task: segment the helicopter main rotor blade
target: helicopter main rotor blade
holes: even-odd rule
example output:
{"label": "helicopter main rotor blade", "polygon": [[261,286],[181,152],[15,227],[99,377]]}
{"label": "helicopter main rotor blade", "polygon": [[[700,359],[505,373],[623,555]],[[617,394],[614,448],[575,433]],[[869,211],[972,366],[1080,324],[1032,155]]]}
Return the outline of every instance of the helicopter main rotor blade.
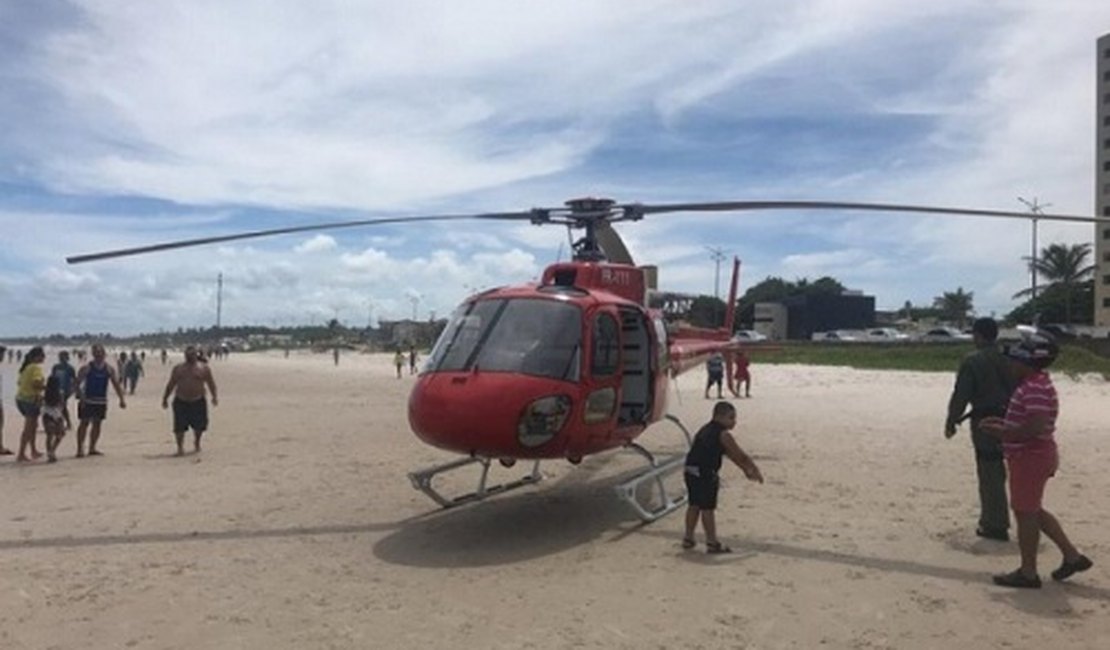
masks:
{"label": "helicopter main rotor blade", "polygon": [[853,210],[883,212],[898,212],[1034,219],[1093,223],[1098,222],[1110,222],[1110,218],[1088,216],[988,210],[897,204],[886,204],[818,201],[728,201],[724,202],[709,202],[645,205],[631,205],[627,207],[644,215],[677,212],[716,212],[770,210],[837,210],[846,211]]}
{"label": "helicopter main rotor blade", "polygon": [[466,220],[478,219],[497,220],[526,220],[532,218],[533,212],[506,212],[463,215],[437,215],[370,219],[336,222],[254,231],[225,235],[174,241],[102,252],[72,256],[66,258],[67,263],[74,264],[210,244],[295,233],[397,223]]}

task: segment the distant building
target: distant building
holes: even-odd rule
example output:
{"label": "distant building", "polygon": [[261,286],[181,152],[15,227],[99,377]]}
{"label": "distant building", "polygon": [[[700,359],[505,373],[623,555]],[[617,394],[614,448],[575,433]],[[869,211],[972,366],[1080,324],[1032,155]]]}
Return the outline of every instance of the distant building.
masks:
{"label": "distant building", "polygon": [[[835,330],[867,329],[875,324],[875,298],[858,292],[846,292],[841,294],[822,294],[794,296],[781,301],[786,310],[785,326],[786,338],[808,340],[814,333]],[[782,328],[781,319],[775,318],[775,327]]]}
{"label": "distant building", "polygon": [[755,303],[754,308],[753,329],[758,333],[763,335],[772,340],[781,340],[786,338],[788,330],[788,311],[786,306],[780,303]]}
{"label": "distant building", "polygon": [[[1110,33],[1098,39],[1097,56],[1096,159],[1096,194],[1095,199],[1096,215],[1110,216]],[[1110,325],[1110,223],[1096,223],[1095,244],[1096,261],[1094,325],[1102,327]]]}
{"label": "distant building", "polygon": [[373,343],[379,346],[391,349],[395,348],[406,349],[410,346],[414,346],[418,348],[429,348],[435,341],[446,325],[446,319],[423,321],[416,321],[409,319],[395,321],[380,320],[378,329],[373,331]]}
{"label": "distant building", "polygon": [[648,307],[662,311],[667,319],[688,318],[692,306],[698,296],[694,294],[689,294],[667,291],[649,290],[647,299]]}

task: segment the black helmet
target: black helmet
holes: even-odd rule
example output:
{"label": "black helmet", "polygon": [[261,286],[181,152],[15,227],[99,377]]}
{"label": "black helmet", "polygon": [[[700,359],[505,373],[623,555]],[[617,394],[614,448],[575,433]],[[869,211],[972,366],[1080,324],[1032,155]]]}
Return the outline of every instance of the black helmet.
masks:
{"label": "black helmet", "polygon": [[1044,369],[1051,365],[1056,359],[1059,353],[1059,347],[1051,334],[1040,329],[1030,332],[1023,332],[1022,342],[1009,345],[1004,349],[1004,354],[1014,360],[1037,369]]}

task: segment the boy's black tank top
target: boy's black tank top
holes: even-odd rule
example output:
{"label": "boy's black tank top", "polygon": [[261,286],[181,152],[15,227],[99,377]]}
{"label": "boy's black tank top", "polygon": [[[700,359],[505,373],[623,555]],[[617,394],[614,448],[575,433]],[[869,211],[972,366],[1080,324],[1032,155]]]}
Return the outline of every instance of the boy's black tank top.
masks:
{"label": "boy's black tank top", "polygon": [[686,457],[685,465],[698,467],[704,477],[707,474],[714,474],[721,469],[724,452],[720,434],[725,429],[718,423],[711,421],[703,427],[695,434],[691,448]]}

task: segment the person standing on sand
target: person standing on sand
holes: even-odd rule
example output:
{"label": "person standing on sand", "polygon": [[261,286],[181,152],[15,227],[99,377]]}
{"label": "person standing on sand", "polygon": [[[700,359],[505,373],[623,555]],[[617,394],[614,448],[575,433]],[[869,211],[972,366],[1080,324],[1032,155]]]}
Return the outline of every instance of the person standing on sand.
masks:
{"label": "person standing on sand", "polygon": [[184,350],[185,361],[175,366],[172,370],[163,395],[162,405],[163,409],[169,408],[169,398],[173,393],[173,431],[177,447],[176,456],[184,456],[184,434],[191,427],[194,432],[194,452],[199,453],[201,449],[201,437],[208,427],[208,414],[205,388],[210,391],[213,406],[218,406],[217,388],[209,366],[205,363],[200,362],[198,352],[195,346],[189,346]]}
{"label": "person standing on sand", "polygon": [[715,404],[711,421],[702,427],[696,434],[685,460],[684,479],[687,488],[688,504],[685,519],[685,532],[682,542],[683,549],[692,549],[697,544],[694,537],[697,524],[700,518],[705,533],[707,552],[711,554],[728,553],[732,550],[717,539],[715,516],[719,487],[719,472],[725,455],[740,468],[748,480],[763,483],[763,477],[757,465],[739,446],[730,432],[736,425],[737,415],[735,406],[728,402],[720,401]]}
{"label": "person standing on sand", "polygon": [[1016,571],[992,577],[995,584],[1015,588],[1041,588],[1041,581],[1037,571],[1037,556],[1041,531],[1045,533],[1063,554],[1062,565],[1051,573],[1052,580],[1061,581],[1093,567],[1093,562],[1073,545],[1054,515],[1042,507],[1042,501],[1047,482],[1055,473],[1058,467],[1057,445],[1054,436],[1059,407],[1056,390],[1046,369],[1053,363],[1058,354],[1058,348],[1051,336],[1038,331],[1019,344],[1009,346],[1005,353],[1019,382],[1009,402],[1004,417],[993,416],[984,419],[981,425],[985,432],[1001,440],[1009,470],[1011,502],[1017,524],[1018,541],[1021,553],[1021,565]]}
{"label": "person standing on sand", "polygon": [[136,353],[132,351],[129,358],[125,364],[124,369],[124,373],[125,383],[128,389],[129,395],[134,395],[136,387],[140,377],[144,375],[144,371],[143,366]]}
{"label": "person standing on sand", "polygon": [[[43,393],[46,383],[42,367],[46,357],[42,347],[36,346],[27,352],[19,372],[16,399],[17,408],[24,417],[24,425],[21,435],[17,461],[24,462],[39,458],[42,454],[36,449],[36,434],[41,410]],[[26,455],[29,447],[31,457]]]}
{"label": "person standing on sand", "polygon": [[409,369],[410,375],[416,374],[417,368],[417,354],[415,346],[410,346],[408,355]]}
{"label": "person standing on sand", "polygon": [[980,504],[980,515],[976,534],[984,538],[999,541],[1008,541],[1009,517],[1006,490],[1006,472],[1001,441],[982,429],[982,422],[987,418],[1003,415],[1015,384],[1008,362],[1001,354],[996,343],[998,332],[997,322],[990,318],[979,318],[973,324],[973,339],[977,349],[962,360],[949,402],[945,430],[946,439],[955,436],[958,422],[964,418],[964,410],[970,402],[971,436],[975,452]]}
{"label": "person standing on sand", "polygon": [[743,350],[739,350],[736,355],[734,361],[735,367],[733,381],[734,379],[734,387],[731,392],[738,396],[742,384],[744,388],[744,397],[750,397],[751,376],[749,368],[750,364],[750,360]]}
{"label": "person standing on sand", "polygon": [[92,360],[81,368],[77,375],[76,392],[78,404],[77,412],[79,421],[77,432],[77,458],[85,457],[84,448],[86,432],[89,432],[89,456],[98,456],[103,454],[97,449],[101,431],[101,426],[107,412],[107,390],[110,383],[119,398],[119,408],[125,409],[126,405],[119,377],[107,362],[104,346],[96,344],[92,346]]}
{"label": "person standing on sand", "polygon": [[404,355],[399,347],[395,352],[394,359],[394,364],[396,368],[396,374],[397,378],[402,378],[402,368],[405,362]]}
{"label": "person standing on sand", "polygon": [[59,376],[52,373],[46,383],[43,400],[42,415],[42,421],[46,436],[46,446],[48,462],[52,463],[57,462],[56,450],[65,434],[68,425],[63,412],[65,401],[64,394]]}
{"label": "person standing on sand", "polygon": [[[0,374],[0,455],[13,455],[12,451],[3,446],[3,435],[4,419],[3,402],[4,398],[3,381],[3,376]],[[0,345],[0,360],[1,362],[4,358],[6,350],[5,346]]]}
{"label": "person standing on sand", "polygon": [[707,377],[707,382],[705,390],[705,398],[710,400],[710,390],[715,384],[717,391],[717,399],[723,398],[722,391],[722,384],[724,373],[724,359],[720,352],[714,352],[709,358],[706,363]]}
{"label": "person standing on sand", "polygon": [[72,424],[68,408],[68,399],[73,396],[76,388],[76,381],[77,373],[73,366],[69,363],[70,354],[67,350],[63,350],[58,353],[58,361],[53,367],[49,376],[58,378],[59,385],[62,395],[62,412],[66,431],[72,427]]}

